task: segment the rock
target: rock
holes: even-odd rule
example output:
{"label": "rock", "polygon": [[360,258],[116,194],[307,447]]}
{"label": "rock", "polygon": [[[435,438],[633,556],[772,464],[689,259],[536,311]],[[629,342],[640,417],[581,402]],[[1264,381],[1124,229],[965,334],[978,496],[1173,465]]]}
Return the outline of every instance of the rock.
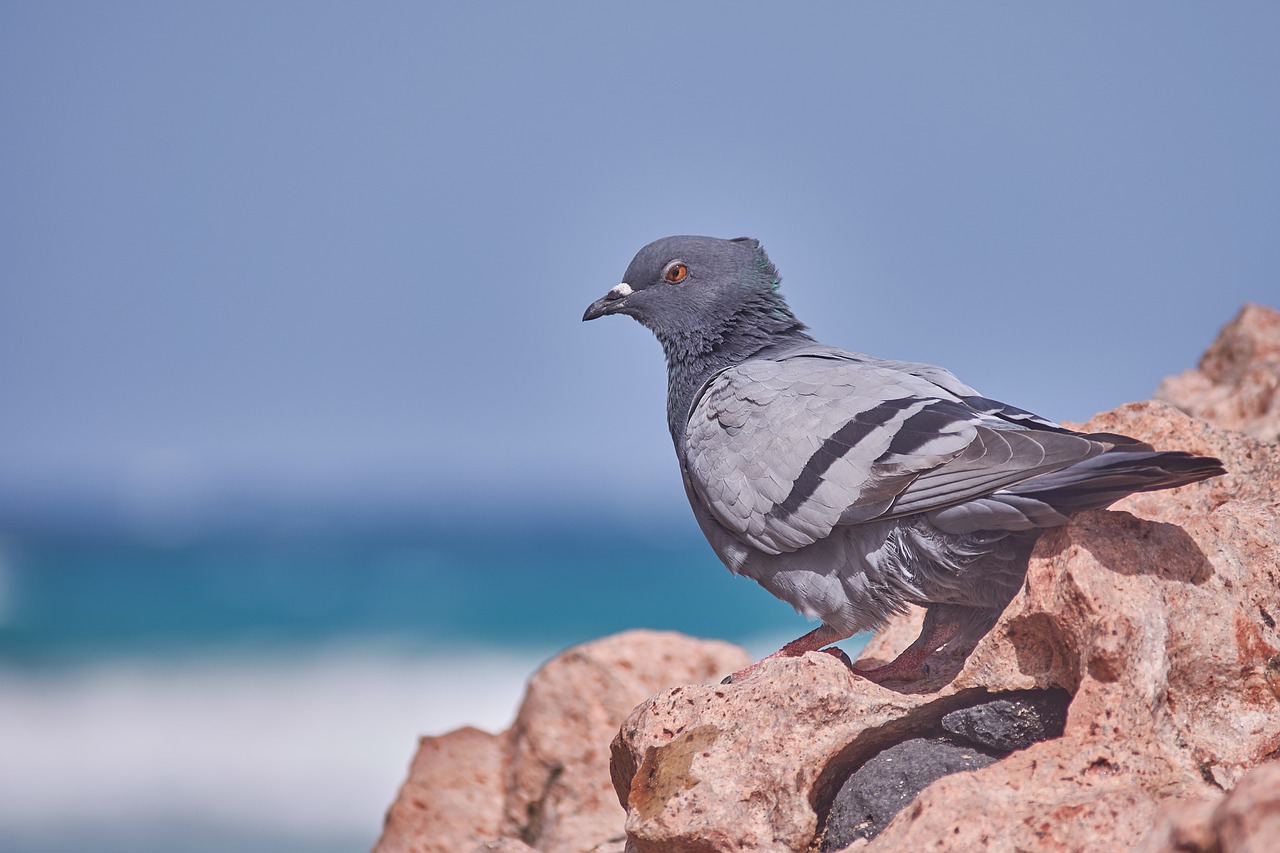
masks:
{"label": "rock", "polygon": [[[1276,631],[1280,538],[1280,449],[1237,432],[1214,429],[1164,403],[1126,405],[1087,424],[1090,430],[1125,432],[1161,445],[1221,456],[1231,474],[1206,483],[1127,498],[1116,511],[1086,513],[1042,537],[1032,558],[1025,586],[953,679],[920,692],[896,692],[857,678],[827,654],[767,662],[740,684],[673,688],[644,701],[627,719],[613,744],[614,784],[627,808],[627,834],[633,851],[802,851],[821,838],[840,784],[890,746],[952,729],[978,739],[1020,737],[1008,720],[1005,692],[1058,690],[1071,701],[1061,736],[1032,744],[980,769],[948,775],[929,785],[870,842],[854,842],[867,850],[1129,849],[1144,841],[1168,803],[1210,800],[1280,749],[1280,635]],[[865,655],[890,659],[915,633],[890,624],[891,642],[874,639]]]}
{"label": "rock", "polygon": [[743,650],[725,643],[695,640],[673,633],[633,631],[580,645],[553,658],[532,677],[511,732],[512,744],[502,834],[522,838],[545,853],[585,850],[612,836],[620,836],[624,816],[613,793],[609,767],[609,743],[631,709],[657,690],[670,685],[714,681],[750,662]]}
{"label": "rock", "polygon": [[1153,829],[1136,849],[1134,853],[1221,853],[1211,826],[1213,811],[1218,801],[1211,797],[1179,799],[1165,805],[1158,814]]}
{"label": "rock", "polygon": [[383,835],[374,848],[374,853],[454,853],[497,838],[502,813],[505,737],[493,735],[474,728],[463,728],[442,736],[422,738],[407,779],[386,816]]}
{"label": "rock", "polygon": [[1277,848],[1280,837],[1280,762],[1273,761],[1257,767],[1244,776],[1232,791],[1214,800],[1206,799],[1169,808],[1162,814],[1155,830],[1141,849],[1141,853],[1269,853]]}
{"label": "rock", "polygon": [[627,719],[613,744],[614,783],[620,801],[627,804],[627,836],[634,853],[736,850],[799,850],[805,848],[818,832],[818,819],[808,796],[819,788],[828,789],[828,803],[845,774],[823,772],[832,761],[849,768],[901,740],[910,730],[910,712],[922,703],[919,698],[883,691],[855,689],[855,680],[848,668],[829,655],[816,654],[767,662],[755,675],[729,685],[679,687],[663,691],[640,705]]}
{"label": "rock", "polygon": [[470,853],[538,853],[533,848],[521,841],[510,838],[504,838],[488,842],[473,849]]}
{"label": "rock", "polygon": [[[474,849],[470,853],[539,853],[535,849],[521,841],[507,837],[494,841],[488,842]],[[583,853],[625,853],[625,836],[620,834],[616,836],[589,848],[585,849]]]}
{"label": "rock", "polygon": [[1198,370],[1191,370],[1165,380],[1156,392],[1156,397],[1174,404],[1185,412],[1226,428],[1242,431],[1269,442],[1280,442],[1280,311],[1250,303],[1225,327],[1201,359]]}
{"label": "rock", "polygon": [[822,852],[841,850],[858,838],[873,839],[905,805],[929,784],[946,775],[987,766],[997,761],[996,757],[971,746],[944,739],[912,738],[883,750],[856,770],[842,786],[834,801],[820,847]]}
{"label": "rock", "polygon": [[476,849],[515,851],[532,849],[545,853],[622,853],[624,813],[613,794],[608,757],[610,742],[627,713],[647,696],[673,685],[716,681],[750,662],[744,650],[726,643],[692,639],[672,632],[631,631],[574,647],[550,660],[531,677],[513,728],[499,736],[465,728],[437,738],[424,738],[405,785],[388,813],[386,827],[374,853],[452,853]]}
{"label": "rock", "polygon": [[1214,810],[1211,826],[1217,836],[1219,849],[1228,853],[1264,853],[1274,851],[1280,838],[1280,763],[1273,762],[1248,773]]}
{"label": "rock", "polygon": [[1014,694],[947,713],[941,718],[941,728],[958,739],[1003,755],[1029,746],[1034,743],[1060,736],[1064,729],[1069,697],[1064,691],[1045,691]]}

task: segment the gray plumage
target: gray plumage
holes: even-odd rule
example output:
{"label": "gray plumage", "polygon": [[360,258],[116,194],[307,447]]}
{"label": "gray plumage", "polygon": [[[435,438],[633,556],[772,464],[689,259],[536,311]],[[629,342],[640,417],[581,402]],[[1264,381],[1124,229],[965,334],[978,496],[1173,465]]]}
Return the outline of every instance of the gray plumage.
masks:
{"label": "gray plumage", "polygon": [[653,242],[636,254],[620,284],[586,310],[584,320],[615,313],[628,314],[655,332],[668,363],[668,422],[692,511],[712,547],[730,570],[753,579],[823,627],[779,652],[795,655],[878,625],[910,603],[930,608],[924,631],[910,653],[880,672],[881,679],[918,677],[929,657],[942,646],[965,655],[1019,588],[1034,541],[1045,529],[1067,523],[1072,512],[1103,507],[1132,492],[1174,487],[1224,473],[1218,460],[1177,452],[1158,452],[1127,436],[1079,434],[1025,411],[984,397],[940,367],[878,358],[823,345],[813,340],[779,294],[780,277],[757,240],[674,236]]}

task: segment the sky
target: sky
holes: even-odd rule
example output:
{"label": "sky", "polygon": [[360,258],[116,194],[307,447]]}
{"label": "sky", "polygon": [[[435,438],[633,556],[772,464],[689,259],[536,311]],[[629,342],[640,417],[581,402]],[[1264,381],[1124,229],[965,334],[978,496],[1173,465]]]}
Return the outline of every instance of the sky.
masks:
{"label": "sky", "polygon": [[878,4],[864,3],[75,3],[9,1],[0,11],[0,515],[95,513],[137,524],[175,525],[252,501],[470,513],[500,522],[567,506],[644,515],[687,515],[664,421],[665,372],[657,343],[626,317],[581,324],[583,308],[614,285],[639,247],[666,234],[754,235],[766,244],[793,307],[823,341],[878,355],[941,363],[987,394],[1057,419],[1075,420],[1151,394],[1162,377],[1187,369],[1246,300],[1280,305],[1280,50],[1280,7],[1269,3]]}

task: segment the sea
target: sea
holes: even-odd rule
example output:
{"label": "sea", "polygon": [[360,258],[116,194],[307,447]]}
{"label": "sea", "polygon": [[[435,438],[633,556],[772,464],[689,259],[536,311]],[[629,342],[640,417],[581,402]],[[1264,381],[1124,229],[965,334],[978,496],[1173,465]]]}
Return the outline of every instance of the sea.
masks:
{"label": "sea", "polygon": [[447,525],[371,530],[332,526],[285,532],[245,531],[166,538],[112,530],[0,530],[0,849],[9,853],[167,853],[360,851],[372,846],[421,736],[473,725],[496,733],[512,721],[528,676],[549,657],[572,645],[631,628],[670,630],[740,643],[758,657],[811,628],[788,606],[723,568],[690,521],[643,526],[579,516],[516,524],[454,518]]}

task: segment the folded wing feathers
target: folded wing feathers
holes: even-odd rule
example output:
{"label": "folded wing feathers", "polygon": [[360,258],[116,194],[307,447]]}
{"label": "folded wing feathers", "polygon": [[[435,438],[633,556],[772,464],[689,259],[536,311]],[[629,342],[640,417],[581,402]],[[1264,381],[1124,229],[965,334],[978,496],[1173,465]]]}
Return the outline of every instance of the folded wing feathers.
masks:
{"label": "folded wing feathers", "polygon": [[[696,406],[685,438],[686,462],[692,483],[718,520],[753,545],[769,551],[794,550],[825,536],[851,506],[878,515],[920,469],[959,454],[968,442],[959,432],[933,434],[942,423],[939,413],[920,414],[939,401],[906,395],[891,400],[852,386],[868,378],[843,368],[834,371],[830,362],[808,361],[751,363],[750,370],[728,370],[712,383]],[[911,391],[878,367],[872,373],[872,390]]]}
{"label": "folded wing feathers", "polygon": [[965,501],[1073,464],[1105,452],[1109,446],[1073,434],[1024,430],[997,430],[979,426],[974,442],[954,460],[924,473],[907,487],[893,504],[888,516],[898,516],[933,510]]}
{"label": "folded wing feathers", "polygon": [[1015,499],[981,500],[984,496],[1099,455],[1129,439],[1107,436],[1082,436],[1023,410],[981,396],[940,367],[882,360],[822,347],[810,347],[782,359],[750,362],[720,374],[705,391],[690,416],[684,447],[690,481],[716,518],[750,545],[772,554],[795,550],[829,535],[833,526],[928,512],[948,529],[981,529],[986,518],[995,530],[1053,521],[1060,515],[1040,501]]}

